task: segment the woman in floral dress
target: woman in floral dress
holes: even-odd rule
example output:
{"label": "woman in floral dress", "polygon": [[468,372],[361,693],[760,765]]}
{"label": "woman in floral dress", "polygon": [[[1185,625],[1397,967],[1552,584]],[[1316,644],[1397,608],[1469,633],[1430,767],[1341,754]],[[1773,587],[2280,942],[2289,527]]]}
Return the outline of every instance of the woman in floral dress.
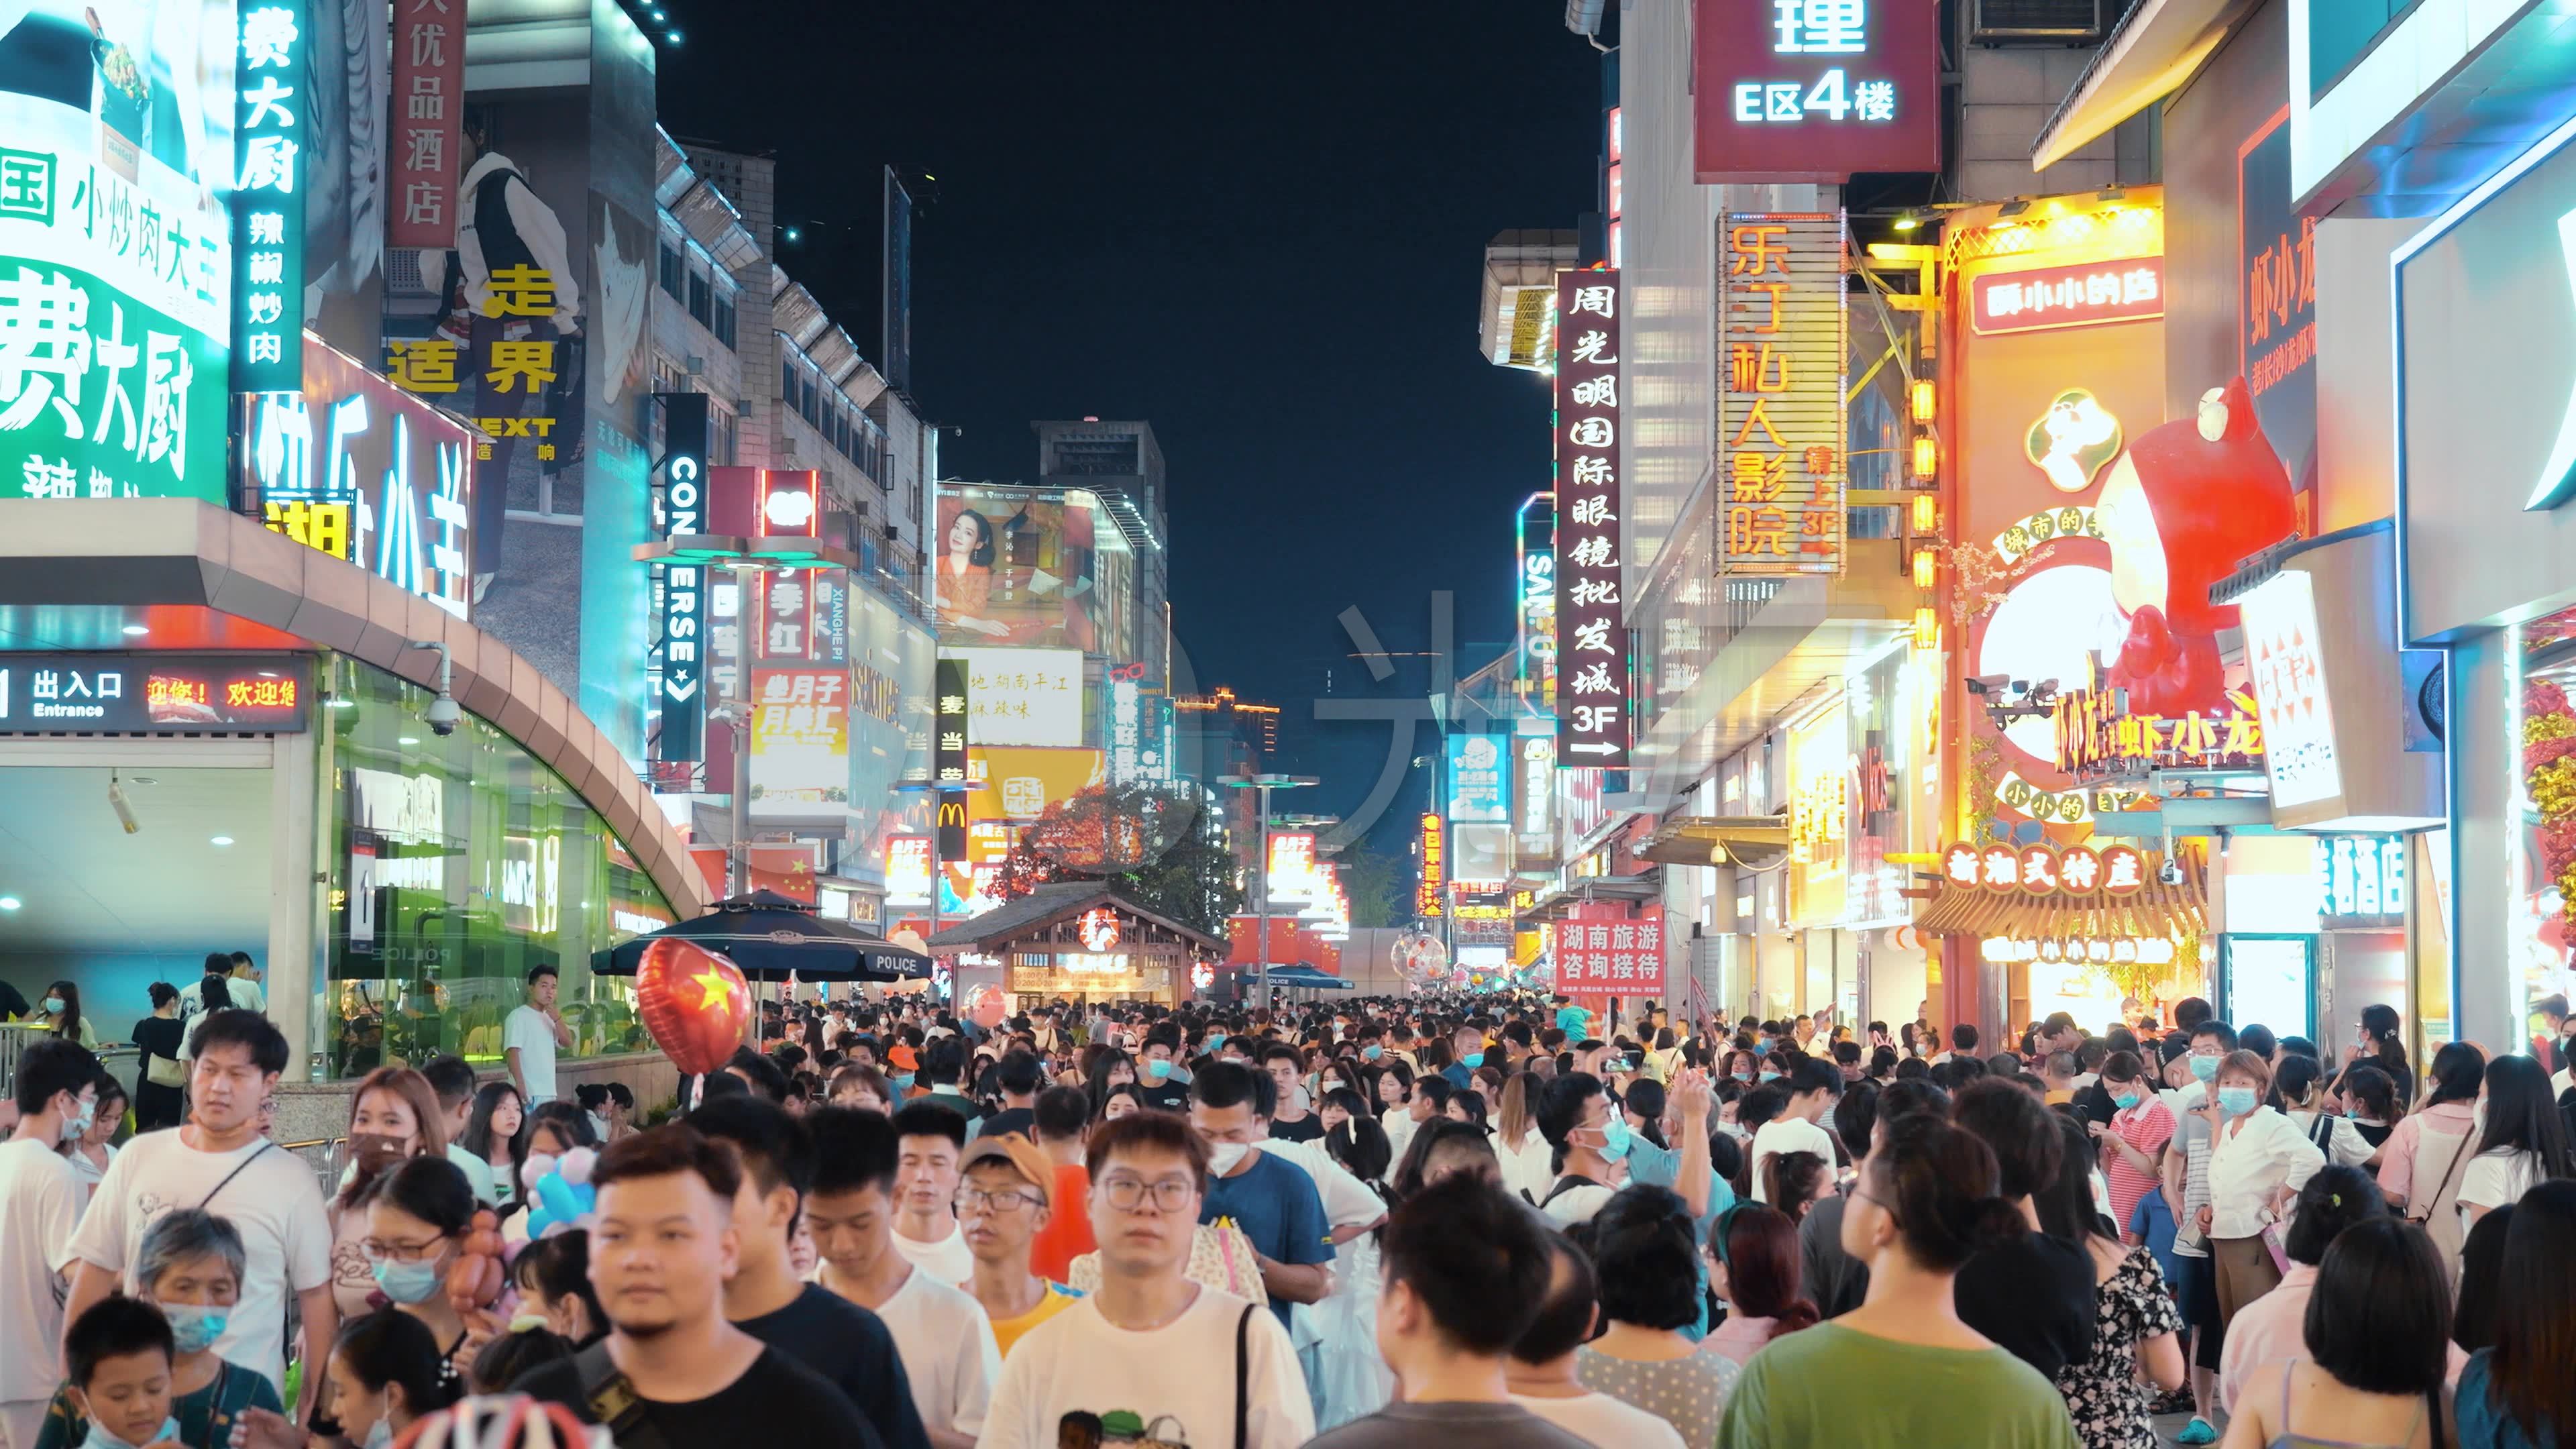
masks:
{"label": "woman in floral dress", "polygon": [[2058,1125],[2065,1138],[2065,1166],[2056,1184],[2034,1198],[2044,1232],[2084,1243],[2094,1259],[2097,1285],[2097,1314],[2093,1353],[2087,1360],[2067,1365],[2054,1379],[2086,1449],[2159,1449],[2150,1414],[2150,1387],[2169,1392],[2183,1384],[2187,1370],[2179,1338],[2182,1320],[2151,1250],[2142,1245],[2132,1250],[2120,1242],[2094,1204],[2087,1166],[2094,1160],[2089,1131],[2075,1119],[2061,1114]]}

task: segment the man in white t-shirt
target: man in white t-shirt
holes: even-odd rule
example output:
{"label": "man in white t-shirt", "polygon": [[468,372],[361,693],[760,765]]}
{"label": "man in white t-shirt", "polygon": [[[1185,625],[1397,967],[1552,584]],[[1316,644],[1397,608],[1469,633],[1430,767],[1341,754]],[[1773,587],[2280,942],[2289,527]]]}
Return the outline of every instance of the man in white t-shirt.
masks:
{"label": "man in white t-shirt", "polygon": [[505,1019],[503,1045],[509,1075],[530,1111],[556,1098],[556,1055],[559,1048],[571,1046],[571,1032],[556,1008],[558,973],[552,965],[539,965],[527,975],[528,1000]]}
{"label": "man in white t-shirt", "polygon": [[1512,1402],[1591,1444],[1633,1449],[1684,1449],[1683,1440],[1670,1421],[1581,1384],[1576,1373],[1576,1349],[1591,1338],[1598,1322],[1597,1281],[1588,1260],[1560,1235],[1549,1235],[1546,1242],[1554,1273],[1534,1323],[1518,1338],[1504,1367]]}
{"label": "man in white t-shirt", "polygon": [[1817,1123],[1833,1106],[1843,1084],[1838,1070],[1828,1059],[1811,1057],[1798,1060],[1779,1084],[1791,1094],[1781,1115],[1760,1126],[1751,1143],[1751,1176],[1754,1201],[1769,1201],[1765,1165],[1769,1157],[1788,1152],[1807,1152],[1819,1155],[1829,1173],[1838,1167],[1833,1138]]}
{"label": "man in white t-shirt", "polygon": [[[819,1160],[803,1212],[818,1254],[817,1283],[878,1316],[893,1336],[922,1423],[935,1449],[971,1449],[986,1426],[986,1411],[1002,1361],[989,1318],[972,1295],[935,1277],[931,1269],[906,1252],[894,1229],[903,1179],[898,1168],[898,1152],[918,1149],[918,1136],[900,1136],[902,1120],[920,1110],[908,1107],[892,1130],[870,1122],[872,1130],[835,1133],[838,1150],[827,1160]],[[952,1200],[956,1181],[955,1144],[939,1135],[951,1154],[947,1170]],[[932,1111],[953,1120],[955,1115],[933,1107]]]}
{"label": "man in white t-shirt", "polygon": [[70,1246],[77,1266],[63,1314],[67,1323],[126,1282],[145,1230],[155,1216],[172,1208],[198,1208],[230,1220],[243,1239],[247,1257],[240,1295],[214,1348],[222,1358],[268,1375],[283,1392],[286,1292],[293,1291],[301,1313],[303,1363],[325,1363],[339,1322],[330,1284],[331,1233],[317,1179],[300,1158],[259,1134],[260,1112],[287,1060],[288,1045],[275,1027],[257,1013],[235,1009],[210,1013],[199,1023],[190,1085],[191,1122],[177,1130],[142,1134],[117,1154],[97,1188]]}
{"label": "man in white t-shirt", "polygon": [[0,1320],[10,1324],[11,1351],[0,1354],[0,1449],[34,1449],[62,1371],[60,1344],[64,1330],[60,1276],[81,1210],[82,1189],[59,1144],[86,1130],[93,1119],[100,1068],[94,1054],[72,1041],[46,1035],[29,1043],[20,1059],[14,1085],[18,1122],[13,1135],[0,1149]]}
{"label": "man in white t-shirt", "polygon": [[1554,1160],[1548,1187],[1536,1195],[1537,1206],[1560,1227],[1590,1220],[1613,1195],[1613,1164],[1625,1158],[1630,1146],[1630,1129],[1597,1077],[1577,1070],[1551,1079],[1541,1093],[1535,1118]]}
{"label": "man in white t-shirt", "polygon": [[953,1286],[973,1277],[974,1261],[958,1223],[954,1208],[967,1125],[964,1117],[937,1099],[926,1098],[904,1105],[894,1116],[899,1148],[892,1231],[895,1247],[909,1260],[928,1271],[933,1282]]}
{"label": "man in white t-shirt", "polygon": [[1273,1314],[1186,1276],[1207,1173],[1207,1152],[1183,1117],[1147,1110],[1095,1127],[1086,1149],[1091,1188],[1089,1215],[1099,1247],[1101,1282],[1098,1292],[1033,1328],[1018,1340],[995,1388],[979,1449],[1047,1449],[1060,1443],[1097,1442],[1109,1417],[1146,1426],[1163,1441],[1247,1449],[1299,1449],[1314,1433],[1312,1402],[1287,1334]]}

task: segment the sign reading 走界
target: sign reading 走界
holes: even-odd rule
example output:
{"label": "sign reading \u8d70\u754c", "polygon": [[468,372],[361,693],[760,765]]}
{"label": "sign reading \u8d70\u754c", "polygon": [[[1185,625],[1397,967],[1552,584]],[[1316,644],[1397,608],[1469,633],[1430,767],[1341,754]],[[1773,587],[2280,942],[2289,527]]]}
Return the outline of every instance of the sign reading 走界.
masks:
{"label": "sign reading \u8d70\u754c", "polygon": [[[659,727],[654,758],[667,762],[697,762],[704,758],[705,641],[707,630],[707,567],[693,561],[656,565],[659,621]],[[666,446],[655,531],[662,539],[706,533],[705,466],[710,434],[708,397],[698,392],[663,395]]]}
{"label": "sign reading \u8d70\u754c", "polygon": [[300,655],[24,654],[0,659],[0,734],[81,733],[201,734],[304,731],[309,724],[310,668]]}
{"label": "sign reading \u8d70\u754c", "polygon": [[1734,214],[1722,223],[1719,314],[1723,371],[1718,416],[1725,447],[1721,572],[1750,575],[1840,574],[1845,552],[1845,246],[1840,214]]}
{"label": "sign reading \u8d70\u754c", "polygon": [[1558,677],[1558,755],[1567,768],[1625,768],[1629,754],[1627,631],[1624,624],[1620,518],[1623,503],[1619,478],[1620,298],[1619,273],[1599,270],[1561,273],[1557,297],[1556,400],[1555,660]]}
{"label": "sign reading \u8d70\u754c", "polygon": [[301,390],[304,271],[304,175],[310,142],[299,119],[311,112],[298,94],[307,82],[307,18],[304,0],[249,0],[240,7],[234,111],[237,170],[233,212],[233,301],[231,391],[253,393],[292,392]]}

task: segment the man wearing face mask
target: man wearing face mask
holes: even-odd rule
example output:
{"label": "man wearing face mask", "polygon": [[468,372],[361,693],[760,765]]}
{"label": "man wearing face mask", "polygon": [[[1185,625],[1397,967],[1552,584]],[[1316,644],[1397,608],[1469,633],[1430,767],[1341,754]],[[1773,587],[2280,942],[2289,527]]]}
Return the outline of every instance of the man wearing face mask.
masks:
{"label": "man wearing face mask", "polygon": [[1482,1065],[1484,1060],[1484,1033],[1472,1025],[1463,1022],[1452,1030],[1451,1039],[1454,1061],[1441,1072],[1456,1090],[1470,1090],[1474,1070]]}
{"label": "man wearing face mask", "polygon": [[1253,1148],[1268,1137],[1276,1087],[1268,1076],[1241,1064],[1215,1063],[1199,1074],[1191,1088],[1190,1123],[1208,1150],[1207,1182],[1198,1221],[1207,1224],[1229,1219],[1252,1243],[1270,1305],[1284,1328],[1289,1322],[1288,1304],[1320,1302],[1332,1289],[1332,1230],[1313,1179],[1292,1163]]}
{"label": "man wearing face mask", "polygon": [[1598,1078],[1579,1071],[1558,1075],[1542,1093],[1537,1113],[1539,1131],[1550,1147],[1553,1184],[1538,1206],[1560,1227],[1589,1220],[1614,1196],[1614,1175],[1629,1153],[1633,1138],[1626,1121]]}
{"label": "man wearing face mask", "polygon": [[2198,1412],[2177,1438],[2178,1445],[2214,1443],[2218,1435],[2209,1410],[2221,1361],[2222,1329],[2216,1271],[2205,1232],[2197,1226],[2202,1209],[2209,1205],[2210,1122],[2203,1109],[2223,1058],[2237,1048],[2237,1032],[2224,1021],[2203,1017],[2190,1026],[2190,1044],[2185,1059],[2193,1079],[2184,1086],[2162,1095],[2177,1125],[2164,1152],[2161,1189],[2179,1227],[2172,1252],[2183,1271],[2177,1299],[2185,1323],[2192,1331],[2190,1384]]}
{"label": "man wearing face mask", "polygon": [[89,1050],[66,1038],[35,1038],[21,1056],[14,1085],[19,1124],[0,1152],[0,1320],[11,1324],[11,1338],[25,1347],[0,1356],[0,1449],[33,1449],[63,1369],[59,1350],[65,1324],[56,1265],[64,1260],[83,1204],[80,1185],[59,1146],[88,1130],[96,1105],[97,1059]]}
{"label": "man wearing face mask", "polygon": [[1156,1024],[1148,1033],[1137,1063],[1139,1078],[1137,1085],[1140,1098],[1148,1108],[1178,1113],[1187,1111],[1191,1090],[1186,1078],[1176,1080],[1176,1067],[1181,1048],[1181,1037],[1177,1025],[1167,1021]]}

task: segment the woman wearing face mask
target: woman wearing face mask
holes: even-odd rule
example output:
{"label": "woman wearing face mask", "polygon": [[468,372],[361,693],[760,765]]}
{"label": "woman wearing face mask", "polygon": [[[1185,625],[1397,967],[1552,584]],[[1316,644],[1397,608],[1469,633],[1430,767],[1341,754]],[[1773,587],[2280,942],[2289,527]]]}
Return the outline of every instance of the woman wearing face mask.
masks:
{"label": "woman wearing face mask", "polygon": [[2394,1083],[2383,1070],[2365,1062],[2347,1067],[2333,1089],[2354,1128],[2375,1151],[2385,1146],[2405,1112]]}
{"label": "woman wearing face mask", "polygon": [[2217,1285],[2221,1337],[2238,1309],[2278,1285],[2281,1275],[2262,1236],[2266,1228],[2280,1221],[2291,1198],[2325,1162],[2324,1154],[2281,1113],[2263,1104],[2271,1086],[2271,1070],[2261,1057],[2241,1049],[2220,1060],[2214,1089],[2199,1110],[2213,1132],[2208,1171],[2209,1202],[2199,1211],[2199,1225],[2210,1241]]}
{"label": "woman wearing face mask", "polygon": [[[221,1359],[211,1347],[227,1326],[229,1311],[238,1298],[246,1253],[238,1231],[227,1220],[193,1208],[176,1208],[155,1218],[136,1247],[135,1278],[139,1298],[161,1309],[174,1333],[168,1416],[178,1423],[177,1441],[185,1445],[222,1445],[248,1409],[282,1413],[281,1399],[265,1374]],[[72,1449],[89,1437],[90,1425],[58,1391],[34,1449]]]}
{"label": "woman wearing face mask", "polygon": [[362,1449],[382,1449],[420,1418],[450,1405],[462,1394],[462,1378],[452,1377],[431,1330],[415,1317],[389,1310],[368,1314],[342,1326],[329,1361],[330,1408],[347,1442]]}
{"label": "woman wearing face mask", "polygon": [[408,1159],[376,1182],[366,1201],[367,1230],[362,1246],[379,1292],[400,1312],[428,1327],[439,1347],[443,1373],[458,1392],[463,1391],[463,1370],[479,1344],[468,1344],[469,1328],[447,1296],[446,1282],[477,1208],[474,1196],[461,1171],[442,1156]]}
{"label": "woman wearing face mask", "polygon": [[1100,1099],[1097,1121],[1113,1121],[1145,1108],[1140,1094],[1134,1083],[1124,1083],[1110,1088]]}
{"label": "woman wearing face mask", "polygon": [[2284,1052],[2275,1068],[2275,1083],[2289,1120],[2336,1165],[2376,1168],[2380,1150],[2360,1133],[2356,1126],[2335,1110],[2334,1095],[2327,1086],[2324,1067],[2315,1058]]}
{"label": "woman wearing face mask", "polygon": [[2115,1224],[2129,1224],[2140,1199],[2160,1186],[2163,1157],[2178,1125],[2169,1107],[2148,1088],[2141,1059],[2134,1052],[2114,1052],[2103,1061],[2101,1085],[2116,1107],[2111,1122],[2087,1124],[2104,1170]]}
{"label": "woman wearing face mask", "polygon": [[52,984],[38,1005],[37,1020],[42,1030],[73,1040],[94,1051],[98,1048],[94,1032],[82,1013],[79,992],[75,984],[66,979]]}
{"label": "woman wearing face mask", "polygon": [[97,1187],[117,1153],[110,1140],[122,1129],[128,1105],[124,1088],[112,1075],[102,1072],[97,1080],[95,1108],[81,1133],[64,1141],[59,1150],[70,1165],[81,1186],[84,1204]]}
{"label": "woman wearing face mask", "polygon": [[2440,1047],[2431,1064],[2431,1092],[2398,1123],[2383,1147],[2378,1185],[2408,1220],[2424,1227],[2448,1270],[2456,1276],[2463,1236],[2455,1204],[2469,1160],[2476,1155],[2481,1134],[2474,1106],[2484,1084],[2484,1054],[2471,1043],[2456,1041]]}
{"label": "woman wearing face mask", "polygon": [[405,1160],[421,1157],[444,1158],[444,1119],[434,1090],[420,1073],[401,1067],[384,1067],[365,1076],[353,1097],[348,1132],[348,1165],[328,1213],[334,1231],[331,1256],[333,1296],[345,1321],[369,1311],[378,1290],[363,1245],[368,1233],[365,1198],[378,1178]]}
{"label": "woman wearing face mask", "polygon": [[2476,1114],[2481,1127],[2477,1151],[2464,1171],[2456,1198],[2463,1216],[2463,1233],[2487,1212],[2515,1202],[2540,1182],[2576,1177],[2564,1124],[2550,1093],[2547,1069],[2529,1057],[2505,1056],[2488,1063]]}

